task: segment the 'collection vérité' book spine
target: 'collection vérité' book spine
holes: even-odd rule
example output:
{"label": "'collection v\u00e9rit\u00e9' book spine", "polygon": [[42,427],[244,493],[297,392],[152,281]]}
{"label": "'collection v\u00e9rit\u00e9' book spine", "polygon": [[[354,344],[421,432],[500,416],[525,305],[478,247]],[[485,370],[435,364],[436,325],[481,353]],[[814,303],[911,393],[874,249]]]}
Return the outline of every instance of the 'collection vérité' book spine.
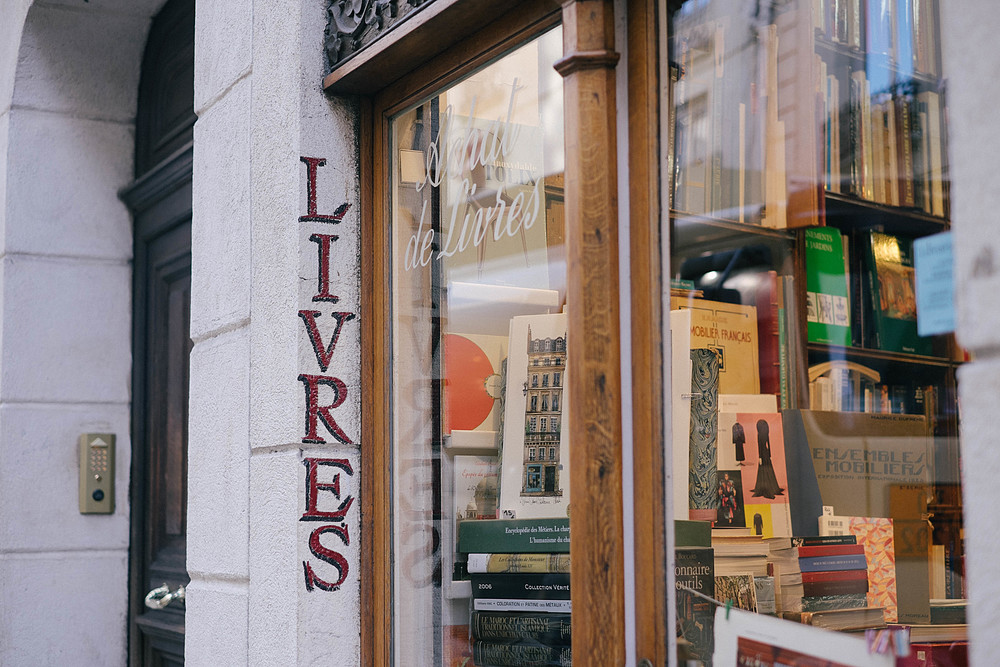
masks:
{"label": "'collection v\u00e9rit\u00e9' book spine", "polygon": [[473,611],[470,620],[470,629],[473,639],[495,642],[534,641],[552,646],[568,646],[571,642],[571,614]]}
{"label": "'collection v\u00e9rit\u00e9' book spine", "polygon": [[570,600],[570,573],[503,573],[501,574],[470,574],[473,598],[488,598]]}

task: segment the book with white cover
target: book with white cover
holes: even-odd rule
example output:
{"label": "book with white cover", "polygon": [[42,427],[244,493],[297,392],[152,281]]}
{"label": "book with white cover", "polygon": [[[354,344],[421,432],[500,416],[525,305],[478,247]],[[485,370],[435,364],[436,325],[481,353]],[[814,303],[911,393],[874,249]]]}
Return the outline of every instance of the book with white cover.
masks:
{"label": "book with white cover", "polygon": [[566,373],[568,317],[560,314],[521,316],[512,318],[510,325],[500,482],[500,519],[563,517],[568,516],[570,490],[567,411],[568,405]]}

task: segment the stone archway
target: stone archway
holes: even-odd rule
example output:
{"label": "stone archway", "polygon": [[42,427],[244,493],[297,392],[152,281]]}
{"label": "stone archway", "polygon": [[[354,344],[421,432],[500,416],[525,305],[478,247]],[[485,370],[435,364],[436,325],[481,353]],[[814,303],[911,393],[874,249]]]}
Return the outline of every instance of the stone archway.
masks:
{"label": "stone archway", "polygon": [[[0,664],[125,664],[127,647],[126,624],[129,532],[129,437],[132,220],[117,191],[133,179],[134,127],[140,67],[150,19],[163,0],[21,1],[6,3],[3,42],[10,51],[0,53],[0,311],[0,477],[0,501],[6,509],[0,519],[0,591],[7,613],[0,614]],[[96,432],[116,434],[115,511],[108,515],[79,513],[79,435]]]}

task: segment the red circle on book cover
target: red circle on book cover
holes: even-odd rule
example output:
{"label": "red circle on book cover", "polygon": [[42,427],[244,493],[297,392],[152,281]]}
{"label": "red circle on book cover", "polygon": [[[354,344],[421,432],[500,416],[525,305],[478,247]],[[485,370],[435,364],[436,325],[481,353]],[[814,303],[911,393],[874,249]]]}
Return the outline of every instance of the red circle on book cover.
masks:
{"label": "red circle on book cover", "polygon": [[445,388],[445,433],[449,434],[453,430],[472,430],[479,426],[488,416],[494,405],[494,398],[487,393],[486,386],[487,379],[494,374],[494,369],[486,353],[473,341],[463,336],[455,334],[445,334],[444,340]]}

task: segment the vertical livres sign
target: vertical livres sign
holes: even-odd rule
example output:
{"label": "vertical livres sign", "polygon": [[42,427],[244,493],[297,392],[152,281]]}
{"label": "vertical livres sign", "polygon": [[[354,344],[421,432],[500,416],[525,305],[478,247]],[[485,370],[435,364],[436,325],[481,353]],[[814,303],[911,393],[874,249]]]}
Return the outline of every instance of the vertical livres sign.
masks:
{"label": "vertical livres sign", "polygon": [[[305,468],[305,509],[299,520],[320,523],[308,536],[308,549],[313,559],[303,561],[304,584],[307,590],[337,591],[346,580],[350,569],[349,562],[338,549],[351,545],[347,517],[354,500],[353,496],[340,493],[342,475],[353,476],[355,471],[348,459],[306,457],[303,461]],[[303,445],[327,444],[330,438],[344,445],[355,444],[338,422],[336,411],[347,400],[349,388],[343,380],[328,373],[344,326],[357,318],[355,313],[341,310],[300,309],[297,314],[301,320],[318,369],[302,369],[297,378],[305,391]],[[330,285],[332,246],[340,237],[328,232],[329,226],[340,223],[351,206],[343,202],[331,213],[319,213],[317,201],[318,171],[327,163],[325,158],[301,156],[301,160],[307,167],[307,212],[299,217],[299,223],[314,225],[318,229],[308,237],[318,261],[316,290],[310,301],[319,304],[337,304],[341,298],[331,293]]]}

